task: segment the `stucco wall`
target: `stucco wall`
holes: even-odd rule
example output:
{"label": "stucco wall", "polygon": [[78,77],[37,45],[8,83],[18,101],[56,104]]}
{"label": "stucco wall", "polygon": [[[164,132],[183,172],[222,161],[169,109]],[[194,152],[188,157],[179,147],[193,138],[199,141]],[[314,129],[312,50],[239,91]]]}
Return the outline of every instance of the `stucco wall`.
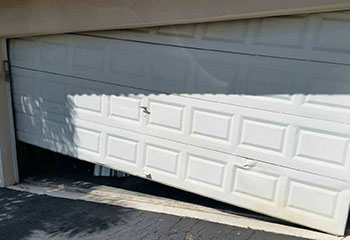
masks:
{"label": "stucco wall", "polygon": [[5,82],[5,77],[3,65],[4,56],[6,55],[4,49],[4,42],[0,37],[0,64],[1,62],[0,69],[0,186],[5,186],[13,184],[17,181],[17,165],[15,161],[14,140],[13,124],[12,119],[11,113],[9,113],[9,108],[10,104],[8,101],[9,88],[9,84]]}
{"label": "stucco wall", "polygon": [[199,22],[236,19],[292,14],[350,9],[350,0],[295,0],[291,1],[275,0],[178,0],[86,0],[12,0],[10,1],[0,1],[0,36],[12,37],[17,36],[50,34],[67,32],[125,28]]}

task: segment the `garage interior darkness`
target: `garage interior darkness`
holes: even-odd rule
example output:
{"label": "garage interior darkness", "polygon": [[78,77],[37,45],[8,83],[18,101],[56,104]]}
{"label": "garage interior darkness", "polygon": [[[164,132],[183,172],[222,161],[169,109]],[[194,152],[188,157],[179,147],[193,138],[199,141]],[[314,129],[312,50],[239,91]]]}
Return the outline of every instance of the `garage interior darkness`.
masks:
{"label": "garage interior darkness", "polygon": [[[12,78],[12,93],[15,116],[20,174],[23,180],[51,172],[53,177],[81,178],[136,190],[146,189],[155,191],[149,193],[165,196],[177,196],[186,201],[190,200],[246,215],[253,213],[205,198],[210,198],[342,236],[346,225],[350,200],[350,146],[350,41],[343,41],[350,38],[350,12],[325,13],[146,28],[138,29],[77,33],[9,39],[9,56]],[[132,177],[108,179],[91,177],[95,163],[132,174],[139,177],[151,179],[155,182]],[[205,196],[201,197],[162,185],[163,184]],[[277,220],[261,215],[254,215],[272,221]]]}

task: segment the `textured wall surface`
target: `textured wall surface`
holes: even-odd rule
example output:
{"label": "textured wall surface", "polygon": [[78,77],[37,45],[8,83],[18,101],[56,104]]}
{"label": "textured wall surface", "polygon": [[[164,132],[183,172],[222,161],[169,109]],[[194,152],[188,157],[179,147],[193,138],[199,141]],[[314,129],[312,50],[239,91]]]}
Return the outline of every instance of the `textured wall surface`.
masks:
{"label": "textured wall surface", "polygon": [[[0,102],[0,186],[10,185],[16,182],[16,169],[17,165],[14,163],[15,159],[14,152],[14,146],[13,129],[12,118],[9,113],[8,93],[8,89],[9,85],[5,81],[5,77],[3,65],[3,60],[2,56],[4,56],[3,49],[1,45],[0,48]],[[0,43],[2,40],[0,37]]]}
{"label": "textured wall surface", "polygon": [[239,0],[179,0],[175,1],[171,0],[106,0],[100,1],[88,0],[78,0],[74,1],[66,0],[57,1],[53,0],[12,0],[12,1],[0,1],[0,36],[14,36],[37,35],[70,32],[137,27],[182,23],[187,23],[257,17],[302,13],[343,10],[350,8],[350,2],[347,0],[297,0],[291,1],[269,0],[260,1],[258,0],[247,0],[243,1]]}

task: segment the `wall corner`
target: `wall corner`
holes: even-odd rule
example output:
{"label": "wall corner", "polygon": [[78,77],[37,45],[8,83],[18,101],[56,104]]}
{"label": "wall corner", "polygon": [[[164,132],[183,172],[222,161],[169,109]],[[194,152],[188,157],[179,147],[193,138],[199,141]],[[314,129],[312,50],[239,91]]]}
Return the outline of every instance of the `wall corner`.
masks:
{"label": "wall corner", "polygon": [[0,187],[3,187],[15,184],[15,183],[19,182],[17,161],[16,150],[16,146],[14,126],[13,115],[12,111],[11,88],[10,83],[5,81],[5,73],[3,61],[7,60],[7,52],[6,39],[0,38],[0,44],[1,42],[0,51]]}

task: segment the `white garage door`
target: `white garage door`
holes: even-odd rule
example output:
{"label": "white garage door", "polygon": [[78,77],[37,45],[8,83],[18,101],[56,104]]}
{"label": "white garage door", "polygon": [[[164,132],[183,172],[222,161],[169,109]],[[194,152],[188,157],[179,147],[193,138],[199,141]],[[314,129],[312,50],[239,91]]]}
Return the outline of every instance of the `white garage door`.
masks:
{"label": "white garage door", "polygon": [[259,212],[336,234],[343,234],[349,209],[350,149],[350,12],[321,14],[150,28],[130,31],[113,31],[14,39],[10,43],[10,56],[13,79],[13,94],[16,113],[17,137],[22,141],[113,168]]}

